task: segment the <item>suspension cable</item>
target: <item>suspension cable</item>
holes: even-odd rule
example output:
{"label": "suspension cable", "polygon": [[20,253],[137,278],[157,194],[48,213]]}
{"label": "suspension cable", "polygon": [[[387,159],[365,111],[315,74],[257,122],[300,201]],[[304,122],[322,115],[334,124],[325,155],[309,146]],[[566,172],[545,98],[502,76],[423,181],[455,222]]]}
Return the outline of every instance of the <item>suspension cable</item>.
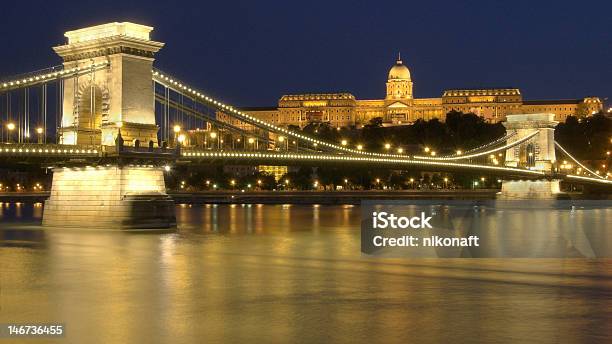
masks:
{"label": "suspension cable", "polygon": [[453,160],[463,160],[486,155],[494,153],[502,150],[506,150],[522,143],[528,140],[538,134],[540,130],[536,130],[536,131],[518,140],[500,147],[487,151],[479,153],[468,155],[462,155],[451,157],[441,158],[422,156],[414,156],[415,159],[432,160],[446,160],[444,161]]}
{"label": "suspension cable", "polygon": [[573,161],[581,167],[592,174],[593,175],[601,179],[605,179],[604,177],[600,176],[581,163],[575,158],[566,150],[555,140],[554,142],[556,147],[557,147],[564,153]]}

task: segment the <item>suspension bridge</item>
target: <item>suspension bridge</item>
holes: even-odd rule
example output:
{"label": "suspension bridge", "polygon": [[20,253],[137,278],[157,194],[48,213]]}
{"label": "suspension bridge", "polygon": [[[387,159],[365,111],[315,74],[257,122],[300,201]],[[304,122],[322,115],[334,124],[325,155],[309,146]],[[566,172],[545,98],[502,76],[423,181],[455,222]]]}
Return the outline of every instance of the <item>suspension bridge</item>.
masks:
{"label": "suspension bridge", "polygon": [[0,112],[3,125],[0,131],[0,159],[3,165],[34,164],[54,169],[51,195],[45,206],[44,223],[50,225],[82,225],[90,216],[96,216],[98,223],[119,223],[126,226],[169,226],[174,219],[172,202],[165,192],[164,169],[176,163],[198,165],[205,164],[330,165],[380,166],[398,170],[441,171],[475,173],[483,172],[503,178],[502,195],[509,197],[550,198],[560,192],[559,182],[610,186],[612,181],[579,161],[554,140],[554,114],[509,115],[505,123],[506,136],[468,151],[439,156],[379,153],[349,147],[341,143],[329,142],[267,122],[212,97],[203,91],[153,66],[154,56],[165,44],[150,39],[151,27],[130,23],[111,23],[67,32],[67,43],[53,48],[63,60],[62,65],[7,78],[0,78]]}

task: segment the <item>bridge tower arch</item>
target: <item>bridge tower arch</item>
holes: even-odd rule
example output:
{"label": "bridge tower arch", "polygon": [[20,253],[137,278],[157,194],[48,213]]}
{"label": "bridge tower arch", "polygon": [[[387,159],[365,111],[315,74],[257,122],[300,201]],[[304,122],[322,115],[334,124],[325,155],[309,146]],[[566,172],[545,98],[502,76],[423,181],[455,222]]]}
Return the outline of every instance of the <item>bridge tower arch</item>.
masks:
{"label": "bridge tower arch", "polygon": [[[151,27],[127,22],[115,22],[66,32],[67,44],[54,47],[54,51],[62,58],[65,69],[78,68],[85,70],[95,64],[106,63],[107,67],[100,69],[92,69],[90,73],[84,73],[64,81],[63,96],[63,115],[59,133],[64,144],[93,144],[113,145],[120,126],[122,135],[127,143],[137,139],[142,142],[157,141],[157,126],[155,122],[154,95],[152,91],[152,67],[154,56],[165,44],[150,40]],[[101,119],[91,114],[102,114]],[[91,117],[94,117],[94,124],[92,128]]]}
{"label": "bridge tower arch", "polygon": [[[505,165],[509,167],[522,167],[544,172],[550,175],[556,161],[554,131],[558,122],[554,120],[555,115],[550,113],[541,113],[537,114],[524,114],[508,115],[504,124],[508,135],[512,135],[508,138],[507,145],[538,132],[529,139],[507,150],[506,154]],[[542,199],[558,198],[560,194],[560,180],[544,179],[540,180],[503,180],[500,198],[513,199]]]}

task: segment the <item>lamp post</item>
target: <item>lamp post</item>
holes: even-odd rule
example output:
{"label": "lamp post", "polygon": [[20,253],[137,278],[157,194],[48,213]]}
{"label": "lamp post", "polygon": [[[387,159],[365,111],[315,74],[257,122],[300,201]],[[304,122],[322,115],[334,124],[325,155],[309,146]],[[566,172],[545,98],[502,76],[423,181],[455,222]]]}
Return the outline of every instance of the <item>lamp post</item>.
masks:
{"label": "lamp post", "polygon": [[284,142],[287,142],[283,145],[285,145],[285,150],[288,150],[288,142],[285,138],[284,136],[280,136],[278,137],[278,141],[282,146]]}
{"label": "lamp post", "polygon": [[6,125],[8,132],[7,142],[10,143],[11,143],[12,139],[12,132],[15,128],[15,124],[11,122]]}
{"label": "lamp post", "polygon": [[43,128],[39,127],[36,130],[36,131],[38,135],[38,144],[42,144],[43,142]]}
{"label": "lamp post", "polygon": [[181,127],[179,125],[175,125],[173,128],[174,136],[174,144],[177,144],[178,140],[178,137],[181,130]]}
{"label": "lamp post", "polygon": [[216,132],[212,132],[210,133],[211,143],[211,149],[214,149],[215,147],[215,145],[214,144],[218,136]]}

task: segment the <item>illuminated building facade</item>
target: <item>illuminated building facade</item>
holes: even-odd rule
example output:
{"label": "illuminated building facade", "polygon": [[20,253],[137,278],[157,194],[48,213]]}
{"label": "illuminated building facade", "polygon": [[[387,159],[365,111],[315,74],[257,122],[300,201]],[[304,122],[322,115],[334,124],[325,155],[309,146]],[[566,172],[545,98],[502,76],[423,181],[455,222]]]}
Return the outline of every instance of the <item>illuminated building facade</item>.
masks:
{"label": "illuminated building facade", "polygon": [[604,106],[598,97],[589,97],[581,99],[549,100],[524,100],[520,90],[516,88],[460,89],[445,90],[440,98],[413,98],[413,84],[410,71],[399,57],[389,71],[386,86],[386,95],[384,99],[360,100],[350,93],[329,93],[284,95],[280,99],[277,107],[253,108],[242,108],[245,112],[273,124],[283,126],[293,125],[302,127],[310,123],[328,123],[334,127],[358,126],[367,123],[371,118],[382,117],[384,125],[397,125],[408,124],[420,119],[427,120],[437,118],[444,120],[447,113],[454,110],[466,113],[474,113],[491,122],[505,121],[506,115],[537,113],[554,113],[556,121],[564,121],[568,115],[587,116],[602,110]]}

